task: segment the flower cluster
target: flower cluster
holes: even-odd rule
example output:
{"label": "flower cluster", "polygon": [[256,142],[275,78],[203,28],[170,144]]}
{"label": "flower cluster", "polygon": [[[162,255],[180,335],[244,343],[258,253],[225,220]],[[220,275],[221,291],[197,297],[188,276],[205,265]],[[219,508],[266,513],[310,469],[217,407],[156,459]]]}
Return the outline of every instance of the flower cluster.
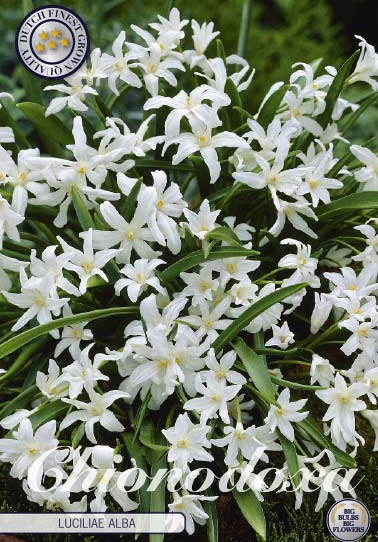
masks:
{"label": "flower cluster", "polygon": [[[343,97],[350,84],[378,90],[378,54],[360,37],[360,50],[338,71],[330,65],[319,75],[319,66],[297,63],[287,85],[277,82],[267,93],[256,113],[243,108],[242,96],[251,84],[255,71],[238,55],[225,56],[212,23],[182,20],[174,7],[166,18],[160,16],[147,30],[132,26],[137,42],[128,42],[123,30],[115,40],[110,53],[94,49],[88,63],[62,84],[44,87],[60,94],[51,100],[38,126],[55,127],[60,152],[53,156],[37,148],[24,148],[10,127],[0,127],[0,279],[3,340],[0,344],[0,356],[6,360],[0,386],[12,379],[13,390],[20,384],[20,393],[9,397],[0,412],[4,438],[0,439],[0,460],[11,464],[10,475],[20,479],[29,499],[48,509],[105,511],[112,499],[124,512],[145,506],[142,497],[99,485],[106,469],[113,469],[113,481],[121,476],[115,464],[123,461],[142,468],[162,462],[181,470],[181,481],[196,467],[212,462],[221,473],[230,468],[243,473],[250,485],[250,507],[258,514],[263,489],[253,482],[261,464],[281,461],[283,480],[294,487],[298,507],[306,490],[297,481],[302,469],[321,464],[321,474],[314,482],[319,489],[318,511],[329,496],[322,483],[330,469],[353,466],[358,447],[365,442],[356,425],[356,413],[368,420],[376,434],[374,450],[378,450],[378,412],[373,408],[378,398],[378,221],[371,210],[377,206],[378,160],[373,142],[352,146],[347,131],[372,100],[371,93],[355,104]],[[217,496],[169,488],[168,509],[186,514],[188,533],[208,519],[208,502]],[[80,473],[92,473],[92,483],[83,491],[80,475],[68,491],[62,484],[51,487],[51,477],[59,472],[61,482],[78,467],[84,443],[89,443],[91,463]],[[125,114],[128,93],[144,103],[136,121]],[[36,459],[41,459],[38,475],[45,488],[41,493],[30,486],[30,472]],[[76,448],[70,464],[59,461],[59,445],[65,442]],[[331,496],[341,498],[340,487]],[[321,411],[323,426],[315,419]],[[65,126],[72,121],[72,134]]]}

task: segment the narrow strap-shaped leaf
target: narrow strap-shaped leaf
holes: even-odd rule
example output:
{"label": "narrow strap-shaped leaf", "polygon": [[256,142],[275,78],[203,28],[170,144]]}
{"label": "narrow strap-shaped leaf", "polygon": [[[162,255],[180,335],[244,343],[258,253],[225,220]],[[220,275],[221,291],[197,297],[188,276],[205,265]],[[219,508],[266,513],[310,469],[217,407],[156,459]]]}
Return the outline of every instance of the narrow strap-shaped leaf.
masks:
{"label": "narrow strap-shaped leaf", "polygon": [[295,294],[297,292],[306,287],[308,283],[300,283],[287,287],[281,288],[262,298],[253,304],[248,308],[224,330],[221,333],[212,344],[212,346],[217,353],[225,346],[256,317],[272,306]]}
{"label": "narrow strap-shaped leaf", "polygon": [[81,313],[66,317],[57,319],[42,325],[37,326],[33,328],[15,336],[0,344],[0,359],[17,350],[26,344],[30,343],[34,339],[44,335],[53,330],[66,326],[79,323],[92,321],[96,319],[106,318],[111,316],[120,315],[135,315],[139,313],[137,307],[114,307],[112,308],[102,309]]}
{"label": "narrow strap-shaped leaf", "polygon": [[328,91],[325,99],[326,105],[324,112],[317,118],[318,123],[325,129],[329,123],[337,100],[344,86],[346,80],[350,74],[353,66],[355,62],[360,54],[359,49],[353,53],[353,55],[343,63],[333,81]]}
{"label": "narrow strap-shaped leaf", "polygon": [[244,0],[241,18],[240,28],[238,41],[237,52],[239,56],[245,57],[247,49],[249,31],[251,19],[252,0]]}
{"label": "narrow strap-shaped leaf", "polygon": [[241,247],[217,247],[212,249],[207,258],[204,257],[203,251],[196,251],[182,258],[165,269],[161,274],[161,280],[164,282],[170,281],[178,276],[182,272],[192,268],[204,262],[227,258],[242,257],[253,257],[258,255],[258,252]]}
{"label": "narrow strap-shaped leaf", "polygon": [[40,352],[42,348],[47,341],[47,337],[44,337],[39,340],[25,348],[22,351],[17,357],[16,359],[3,375],[0,376],[0,383],[2,383],[21,371],[27,364],[31,357],[38,352]]}
{"label": "narrow strap-shaped leaf", "polygon": [[237,236],[232,229],[225,227],[221,226],[214,229],[206,235],[206,239],[212,239],[219,240],[227,242],[229,245],[240,246],[241,243]]}
{"label": "narrow strap-shaped leaf", "polygon": [[1,104],[2,106],[0,110],[0,120],[2,125],[12,128],[15,138],[16,143],[21,149],[26,148],[30,148],[31,145],[25,136],[22,131],[13,118],[4,104]]}
{"label": "narrow strap-shaped leaf", "polygon": [[45,117],[46,108],[39,104],[31,102],[22,102],[17,104],[17,106],[34,124],[39,132],[57,141],[63,145],[67,145],[73,142],[73,137],[71,132],[59,118],[53,115],[48,117]]}
{"label": "narrow strap-shaped leaf", "polygon": [[289,85],[282,85],[269,97],[261,108],[257,118],[257,121],[266,129],[275,116],[277,110],[280,105],[285,94],[289,87]]}
{"label": "narrow strap-shaped leaf", "polygon": [[315,421],[310,414],[302,421],[296,424],[301,428],[310,436],[312,440],[316,443],[322,448],[326,448],[333,452],[337,461],[343,466],[347,468],[356,468],[356,460],[347,453],[341,450],[337,447],[326,437],[322,431],[317,425]]}
{"label": "narrow strap-shaped leaf", "polygon": [[300,477],[298,458],[295,447],[294,443],[290,441],[278,430],[277,431],[278,437],[284,453],[286,460],[289,472],[292,482],[294,488],[299,488],[301,480]]}
{"label": "narrow strap-shaped leaf", "polygon": [[302,384],[292,381],[285,380],[277,377],[272,377],[272,382],[273,382],[282,386],[294,389],[304,390],[308,390],[312,391],[326,389],[322,386],[312,385],[306,385]]}
{"label": "narrow strap-shaped leaf", "polygon": [[135,212],[136,203],[141,187],[143,178],[141,177],[136,180],[136,181],[129,194],[125,200],[125,202],[122,208],[122,212],[121,213],[127,222],[130,222]]}
{"label": "narrow strap-shaped leaf", "polygon": [[355,123],[358,119],[373,103],[377,101],[378,97],[378,92],[374,92],[361,101],[357,110],[351,113],[341,125],[341,134],[344,135]]}
{"label": "narrow strap-shaped leaf", "polygon": [[207,528],[208,542],[218,542],[218,519],[216,503],[213,499],[212,501],[206,501],[205,506],[205,510],[209,517],[207,524]]}
{"label": "narrow strap-shaped leaf", "polygon": [[85,205],[82,197],[80,193],[77,188],[78,187],[72,186],[72,199],[76,214],[81,226],[82,226],[83,230],[87,230],[91,228],[95,228],[95,225],[87,207]]}
{"label": "narrow strap-shaped leaf", "polygon": [[247,521],[255,531],[262,539],[264,542],[266,539],[266,522],[263,510],[261,505],[254,493],[250,490],[245,492],[239,492],[235,490],[233,492],[233,496],[238,505],[240,510]]}
{"label": "narrow strap-shaped leaf", "polygon": [[[134,442],[133,435],[129,433],[122,432],[122,439],[126,447],[128,454],[130,458],[135,460],[137,466],[145,472],[147,472],[147,464],[143,452],[144,451],[138,441]],[[146,483],[138,491],[140,507],[140,512],[148,513],[150,509],[150,494],[151,493],[147,492]]]}
{"label": "narrow strap-shaped leaf", "polygon": [[26,405],[29,404],[32,398],[38,390],[37,386],[33,385],[19,394],[13,399],[7,403],[1,408],[0,413],[0,419],[2,419],[8,415],[13,414],[17,410],[22,408]]}
{"label": "narrow strap-shaped leaf", "polygon": [[32,424],[34,430],[35,430],[42,425],[53,419],[55,419],[60,415],[66,412],[71,406],[59,400],[47,403],[36,412],[30,416],[30,420]]}
{"label": "narrow strap-shaped leaf", "polygon": [[272,404],[275,400],[275,392],[264,356],[256,354],[252,348],[248,347],[244,340],[238,337],[233,344],[234,348],[241,360],[251,380],[261,394]]}
{"label": "narrow strap-shaped leaf", "polygon": [[352,194],[339,199],[335,200],[330,203],[319,206],[317,210],[317,214],[320,219],[331,220],[335,218],[336,213],[344,211],[352,211],[366,209],[373,209],[378,208],[378,192],[374,191],[366,191]]}
{"label": "narrow strap-shaped leaf", "polygon": [[162,160],[139,159],[135,161],[135,168],[147,168],[156,169],[156,168],[165,170],[186,171],[195,171],[194,165],[187,163],[180,164],[174,165],[170,162]]}

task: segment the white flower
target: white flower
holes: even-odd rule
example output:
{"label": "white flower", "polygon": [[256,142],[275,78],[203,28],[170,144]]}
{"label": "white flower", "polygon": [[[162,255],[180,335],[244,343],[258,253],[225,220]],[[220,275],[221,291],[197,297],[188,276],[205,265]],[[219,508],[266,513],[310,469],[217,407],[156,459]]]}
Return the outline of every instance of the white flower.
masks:
{"label": "white flower", "polygon": [[135,62],[130,64],[130,61],[136,60],[142,56],[142,52],[135,51],[127,51],[124,55],[123,48],[126,37],[125,31],[121,31],[112,45],[112,49],[113,55],[103,54],[103,59],[105,67],[105,71],[108,77],[108,85],[114,94],[119,95],[119,92],[116,85],[117,78],[133,87],[140,88],[142,84],[139,78],[130,68],[135,66]]}
{"label": "white flower", "polygon": [[[40,324],[44,324],[52,320],[52,315],[57,316],[60,314],[61,308],[70,300],[67,298],[60,299],[51,295],[52,288],[54,283],[54,277],[52,273],[48,273],[43,279],[33,277],[29,280],[23,268],[21,268],[20,273],[21,293],[17,294],[3,291],[2,293],[8,302],[23,309],[27,309],[24,313],[12,327],[12,331],[16,331],[20,329],[35,317]],[[50,333],[56,337],[57,335],[57,329]]]}
{"label": "white flower", "polygon": [[3,238],[4,234],[8,236],[11,240],[18,242],[20,241],[19,233],[16,227],[24,221],[24,217],[14,211],[11,207],[7,200],[0,194],[0,250],[3,245]]}
{"label": "white flower", "polygon": [[177,79],[171,70],[174,69],[184,71],[185,69],[181,62],[177,58],[171,57],[163,58],[160,49],[155,48],[149,52],[145,51],[143,56],[137,60],[136,65],[140,67],[144,72],[143,78],[147,89],[151,96],[157,96],[159,89],[159,78],[163,79],[170,85],[175,87],[177,84]]}
{"label": "white flower", "polygon": [[44,396],[50,399],[55,400],[60,398],[67,394],[67,385],[64,380],[60,371],[60,369],[54,359],[49,359],[48,374],[45,374],[39,371],[37,372],[36,377],[36,384]]}
{"label": "white flower", "polygon": [[335,369],[330,363],[328,359],[322,357],[317,354],[313,354],[310,372],[311,378],[311,385],[318,381],[321,386],[329,387],[330,383],[334,381],[334,377]]}
{"label": "white flower", "polygon": [[221,211],[218,210],[211,212],[209,203],[206,198],[201,204],[198,214],[188,209],[184,209],[183,212],[188,222],[188,227],[192,234],[202,240],[205,239],[206,235],[216,227],[216,220]]}
{"label": "white flower", "polygon": [[224,383],[230,382],[232,384],[237,384],[244,385],[246,381],[245,377],[237,371],[231,370],[236,360],[236,353],[231,350],[222,356],[218,363],[214,350],[211,347],[206,358],[206,365],[210,370],[201,372],[202,377],[206,379],[208,377],[212,378],[213,376],[217,380]]}
{"label": "white flower", "polygon": [[186,530],[190,536],[193,534],[195,530],[194,522],[204,526],[209,516],[202,508],[201,501],[213,501],[217,499],[217,497],[210,497],[202,496],[197,494],[193,495],[186,493],[180,496],[177,492],[173,492],[173,502],[167,505],[171,512],[179,512],[185,514],[185,522]]}
{"label": "white flower", "polygon": [[29,419],[26,418],[21,421],[17,431],[12,432],[12,438],[6,438],[0,439],[0,461],[13,463],[10,472],[11,476],[21,479],[25,476],[30,466],[46,451],[56,449],[60,442],[55,438],[56,426],[56,421],[52,420],[42,425],[33,433],[32,425]]}
{"label": "white flower", "polygon": [[97,91],[88,85],[83,85],[81,81],[81,76],[74,75],[64,80],[68,84],[47,85],[43,90],[55,90],[65,94],[68,96],[53,98],[46,110],[45,115],[46,117],[52,114],[56,114],[57,113],[66,107],[68,107],[76,111],[85,111],[89,108],[82,102],[86,99],[86,94],[98,95]]}
{"label": "white flower", "polygon": [[19,273],[21,268],[25,268],[28,264],[28,262],[18,260],[14,258],[4,255],[0,253],[0,291],[7,291],[11,288],[12,284],[11,280],[7,274],[5,270],[13,271]]}
{"label": "white flower", "polygon": [[378,158],[370,149],[357,145],[351,145],[350,150],[355,155],[357,159],[366,166],[358,170],[354,173],[355,177],[358,182],[363,183],[363,191],[374,191],[378,190]]}
{"label": "white flower", "polygon": [[361,415],[367,419],[370,423],[375,433],[375,441],[373,449],[373,451],[378,451],[378,410],[361,410]]}
{"label": "white flower", "polygon": [[[87,322],[84,323],[72,324],[68,326],[64,326],[61,335],[61,340],[57,344],[53,356],[58,357],[64,350],[68,348],[70,354],[73,359],[80,357],[80,342],[94,339],[91,329],[85,329]],[[63,316],[67,317],[72,315],[72,312],[68,304],[63,307]]]}
{"label": "white flower", "polygon": [[31,169],[31,158],[39,157],[39,149],[33,149],[21,150],[18,154],[16,163],[8,153],[0,146],[0,180],[5,183],[9,183],[13,187],[12,202],[12,209],[21,216],[24,216],[28,201],[28,192],[37,197],[49,192],[48,184],[39,182],[44,180],[43,171]]}
{"label": "white flower", "polygon": [[186,287],[182,291],[180,295],[185,296],[192,296],[192,305],[194,306],[198,305],[201,299],[205,299],[209,301],[213,301],[213,294],[219,286],[219,281],[213,278],[213,272],[210,266],[202,266],[198,274],[193,272],[187,273],[184,272],[180,273],[180,278],[186,283]]}
{"label": "white flower", "polygon": [[186,410],[194,410],[200,413],[200,420],[202,425],[206,424],[207,420],[215,418],[219,415],[219,416],[225,424],[230,422],[227,406],[227,403],[233,399],[241,389],[241,385],[235,385],[227,386],[225,382],[217,379],[212,375],[207,377],[206,382],[206,386],[202,383],[200,375],[198,373],[195,382],[196,391],[202,395],[202,397],[188,400],[183,407]]}
{"label": "white flower", "polygon": [[121,249],[116,258],[118,262],[125,263],[129,263],[132,251],[135,250],[140,257],[150,259],[154,258],[156,254],[146,241],[153,241],[153,237],[149,228],[145,226],[154,204],[153,191],[147,188],[142,194],[133,217],[130,222],[126,221],[112,204],[105,202],[100,205],[101,214],[106,222],[114,231],[93,230],[93,247],[105,250],[118,245]]}
{"label": "white flower", "polygon": [[147,223],[156,241],[163,245],[166,243],[169,249],[173,254],[177,254],[181,248],[181,241],[177,224],[174,219],[181,217],[183,210],[187,207],[187,203],[183,199],[179,188],[177,184],[172,182],[167,186],[168,182],[167,176],[165,172],[158,170],[152,171],[155,209],[147,218]]}
{"label": "white flower", "polygon": [[85,79],[87,84],[92,87],[94,83],[98,85],[101,79],[107,78],[107,69],[106,71],[107,63],[105,60],[105,54],[103,54],[99,48],[95,48],[90,55],[90,66],[88,63],[84,63],[81,68],[75,72],[75,78],[80,79]]}
{"label": "white flower", "polygon": [[134,264],[127,264],[121,269],[121,273],[127,277],[126,279],[118,279],[114,286],[117,295],[119,295],[122,289],[126,287],[129,299],[133,302],[135,302],[141,293],[147,289],[149,285],[159,292],[164,294],[165,290],[161,287],[159,279],[154,274],[154,270],[165,261],[158,259],[149,260],[145,259],[139,259],[134,262]]}
{"label": "white flower", "polygon": [[158,24],[157,22],[149,23],[150,27],[162,34],[166,32],[174,32],[176,35],[176,40],[178,41],[185,37],[185,32],[181,29],[187,25],[189,21],[185,19],[181,21],[180,14],[178,9],[174,7],[170,11],[168,19],[158,14],[157,17],[160,22]]}
{"label": "white flower", "polygon": [[226,297],[211,309],[208,303],[203,299],[199,299],[199,303],[197,309],[200,314],[194,314],[187,316],[181,317],[180,320],[187,323],[197,329],[201,335],[207,335],[210,340],[215,340],[218,335],[218,330],[224,330],[229,324],[231,320],[222,317],[229,307],[231,302],[230,298]]}
{"label": "white flower", "polygon": [[306,245],[294,239],[285,239],[281,241],[281,245],[294,245],[297,249],[297,254],[289,254],[280,259],[278,263],[278,267],[295,270],[294,273],[284,282],[288,285],[304,282],[308,282],[310,286],[316,288],[320,286],[320,279],[314,275],[317,268],[318,260],[315,258],[311,257],[311,245]]}
{"label": "white flower", "polygon": [[314,212],[311,208],[311,204],[305,200],[305,198],[298,196],[296,202],[288,202],[280,199],[273,194],[273,202],[278,212],[276,221],[273,226],[268,231],[277,238],[282,231],[287,219],[295,229],[303,232],[313,238],[317,238],[317,234],[311,229],[301,215],[311,218],[317,221],[318,219]]}
{"label": "white flower", "polygon": [[290,344],[294,343],[294,333],[290,331],[289,327],[287,322],[283,322],[285,323],[280,327],[273,324],[272,327],[273,337],[266,342],[265,345],[266,347],[273,346],[277,346],[283,349],[287,349]]}
{"label": "white flower", "polygon": [[241,423],[237,423],[235,427],[231,426],[227,426],[223,429],[225,437],[218,439],[211,439],[211,443],[216,446],[225,448],[227,445],[227,452],[224,460],[226,465],[231,467],[236,464],[239,450],[244,458],[248,460],[252,459],[257,448],[265,448],[264,444],[259,441],[256,436],[256,427],[254,426],[245,429]]}
{"label": "white flower", "polygon": [[290,402],[290,389],[285,388],[278,397],[276,401],[277,405],[271,405],[267,416],[264,421],[271,428],[269,429],[273,432],[277,427],[285,437],[290,441],[294,441],[294,430],[291,422],[297,422],[301,421],[307,417],[309,411],[303,412],[299,412],[304,406],[308,399],[302,399],[294,402]]}
{"label": "white flower", "polygon": [[373,90],[378,90],[378,83],[375,78],[378,74],[378,55],[375,51],[375,47],[367,43],[365,39],[357,35],[355,37],[360,40],[359,45],[361,48],[361,52],[354,71],[350,77],[348,83],[352,84],[358,81],[367,82]]}
{"label": "white flower", "polygon": [[314,334],[318,333],[319,330],[327,320],[331,312],[333,306],[332,302],[327,294],[320,293],[314,292],[314,307],[313,311],[311,315],[311,333]]}
{"label": "white flower", "polygon": [[[189,94],[182,90],[174,97],[156,96],[148,99],[144,105],[144,110],[157,109],[166,106],[172,109],[165,121],[165,134],[168,139],[178,136],[180,132],[180,122],[182,118],[203,120],[205,122],[211,111],[211,107],[207,104],[201,103],[205,100],[209,100],[213,102],[219,100],[220,96],[217,92],[204,85],[202,85],[192,90]],[[217,125],[222,124],[217,116]]]}
{"label": "white flower", "polygon": [[368,391],[368,385],[361,383],[357,383],[347,386],[345,379],[337,372],[334,383],[334,387],[326,390],[319,390],[315,393],[321,400],[329,405],[328,409],[323,418],[324,422],[331,420],[331,433],[333,441],[342,449],[345,449],[345,443],[353,444],[356,435],[355,428],[355,421],[354,412],[366,409],[366,405],[364,401],[357,399]]}
{"label": "white flower", "polygon": [[90,401],[89,403],[72,399],[64,398],[61,400],[75,406],[78,410],[70,413],[64,418],[60,425],[60,431],[80,420],[85,422],[85,432],[91,443],[97,443],[94,433],[94,425],[98,423],[107,430],[113,432],[120,432],[124,430],[124,426],[120,423],[114,414],[108,407],[115,401],[121,398],[125,399],[130,396],[126,392],[118,390],[114,390],[107,392],[101,395],[90,388],[87,391]]}
{"label": "white flower", "polygon": [[233,173],[234,179],[254,189],[261,189],[267,186],[274,194],[278,191],[290,196],[295,193],[300,185],[302,177],[312,171],[312,168],[306,167],[300,167],[284,170],[284,164],[290,148],[290,142],[285,138],[280,138],[278,144],[273,163],[271,165],[260,153],[255,153],[255,157],[256,161],[261,168],[261,172],[256,173],[252,172],[246,172],[242,171]]}
{"label": "white flower", "polygon": [[351,254],[350,249],[341,247],[340,249],[336,244],[335,246],[331,247],[322,259],[321,259],[319,263],[324,266],[331,267],[344,267],[350,264],[352,260],[350,256]]}
{"label": "white flower", "polygon": [[69,385],[69,395],[70,399],[74,399],[82,392],[84,387],[88,390],[91,389],[98,380],[108,381],[109,377],[100,372],[100,366],[106,357],[102,354],[96,354],[94,357],[93,364],[89,356],[89,352],[94,343],[92,343],[83,350],[78,357],[69,365],[64,367],[62,374],[63,378]]}
{"label": "white flower", "polygon": [[179,415],[174,426],[166,430],[161,431],[171,445],[168,454],[168,461],[173,462],[175,467],[179,467],[184,471],[188,469],[188,464],[195,460],[200,461],[213,461],[213,457],[203,448],[210,448],[211,445],[207,438],[207,434],[212,428],[207,425],[196,425],[192,423],[187,413]]}
{"label": "white flower", "polygon": [[32,248],[30,258],[30,272],[35,277],[43,278],[50,273],[53,273],[54,278],[54,282],[51,293],[57,297],[57,287],[72,295],[79,296],[80,294],[79,290],[63,275],[63,270],[73,255],[73,252],[64,253],[57,256],[55,253],[57,246],[53,245],[54,246],[49,246],[42,252],[41,259],[36,258],[36,251]]}
{"label": "white flower", "polygon": [[[216,261],[212,264],[210,264],[214,270],[220,273],[220,285],[224,288],[231,279],[242,282],[246,288],[249,279],[247,274],[257,269],[260,265],[260,261],[256,260],[250,260],[245,257],[236,257],[234,258],[226,258]],[[255,290],[254,285],[250,286],[249,291]]]}
{"label": "white flower", "polygon": [[191,22],[193,32],[192,36],[194,48],[194,50],[190,50],[185,52],[186,59],[189,64],[191,69],[206,59],[205,54],[204,54],[209,45],[219,33],[219,31],[214,31],[214,22],[207,23],[203,23],[201,26],[194,18]]}
{"label": "white flower", "polygon": [[68,245],[62,238],[57,237],[65,253],[69,253],[71,254],[69,262],[66,263],[66,269],[73,271],[80,277],[80,284],[79,289],[81,294],[85,293],[87,288],[89,279],[96,275],[100,276],[106,283],[108,279],[102,268],[113,258],[114,258],[120,254],[120,250],[116,249],[94,252],[93,245],[93,230],[89,229],[88,231],[80,233],[80,237],[83,238],[83,252]]}
{"label": "white flower", "polygon": [[250,147],[246,141],[232,132],[225,131],[212,135],[212,129],[217,125],[216,118],[216,111],[214,108],[208,115],[206,119],[200,120],[196,118],[190,118],[189,121],[193,132],[184,132],[175,137],[170,138],[164,145],[162,153],[164,154],[167,148],[172,144],[178,144],[178,148],[176,153],[172,159],[172,164],[175,165],[180,163],[191,154],[199,151],[209,171],[210,175],[210,183],[215,183],[219,177],[221,172],[221,167],[217,153],[215,149],[221,147],[228,147],[249,149]]}

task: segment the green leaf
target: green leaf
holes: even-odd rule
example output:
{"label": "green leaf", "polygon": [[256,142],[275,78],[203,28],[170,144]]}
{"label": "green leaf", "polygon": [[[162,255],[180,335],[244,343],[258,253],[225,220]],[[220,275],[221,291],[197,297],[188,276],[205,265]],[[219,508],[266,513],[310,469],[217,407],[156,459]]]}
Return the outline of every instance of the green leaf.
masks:
{"label": "green leaf", "polygon": [[268,98],[261,108],[258,115],[257,120],[262,126],[266,129],[275,116],[277,110],[280,105],[285,94],[289,87],[289,85],[282,85]]}
{"label": "green leaf", "polygon": [[243,57],[246,56],[248,40],[250,24],[251,20],[251,14],[252,0],[244,0],[243,8],[241,18],[239,34],[237,50],[237,54]]}
{"label": "green leaf", "polygon": [[148,403],[150,402],[151,398],[151,394],[150,390],[149,390],[145,397],[141,406],[139,410],[137,420],[135,432],[133,440],[134,443],[138,435],[147,411]]}
{"label": "green leaf", "polygon": [[22,392],[13,399],[7,403],[1,408],[0,413],[0,420],[7,416],[14,413],[16,410],[20,409],[29,404],[33,396],[39,391],[36,385],[34,385]]}
{"label": "green leaf", "polygon": [[272,377],[272,382],[285,387],[302,390],[308,390],[312,391],[326,389],[322,386],[310,385],[306,385],[302,384],[292,381],[285,380],[277,377]]}
{"label": "green leaf", "polygon": [[141,177],[137,179],[125,201],[124,206],[123,204],[121,213],[127,222],[130,222],[134,215],[135,211],[137,198],[139,194],[141,187],[143,178]]}
{"label": "green leaf", "polygon": [[[127,450],[129,457],[135,460],[138,467],[147,473],[147,464],[145,458],[143,454],[144,450],[138,441],[134,442],[133,436],[132,434],[123,432],[122,434],[122,438]],[[138,491],[140,506],[141,507],[140,511],[148,514],[150,507],[150,493],[147,492],[146,483]]]}
{"label": "green leaf", "polygon": [[233,492],[233,496],[239,507],[243,515],[247,521],[259,536],[265,541],[266,539],[266,523],[264,513],[261,505],[254,493],[250,490],[243,492],[239,492],[235,490]]}
{"label": "green leaf", "polygon": [[367,191],[365,192],[361,192],[355,193],[333,201],[327,204],[322,205],[317,208],[318,217],[323,220],[334,220],[336,213],[347,211],[351,211],[367,209],[373,209],[378,208],[378,191]]}
{"label": "green leaf", "polygon": [[250,378],[258,390],[270,403],[274,403],[275,399],[275,391],[271,379],[264,355],[257,355],[239,336],[233,345],[244,366],[247,371]]}
{"label": "green leaf", "polygon": [[[164,481],[162,481],[155,490],[151,492],[150,499],[150,513],[162,513],[166,509],[165,496],[166,492],[165,485]],[[167,465],[166,462],[166,456],[164,455],[154,462],[151,469],[151,477],[153,478],[159,469],[165,469]],[[150,534],[149,538],[150,542],[163,542],[164,538],[164,534]]]}
{"label": "green leaf", "polygon": [[0,111],[0,120],[2,125],[12,128],[15,137],[15,141],[21,149],[26,148],[30,148],[31,145],[16,122],[10,114],[7,108],[2,104]]}
{"label": "green leaf", "polygon": [[224,330],[220,334],[212,344],[212,346],[217,353],[225,346],[256,317],[272,306],[282,301],[286,298],[291,296],[302,289],[307,286],[307,283],[301,283],[278,289],[254,303],[248,308]]}
{"label": "green leaf", "polygon": [[39,337],[44,335],[53,330],[76,323],[88,322],[99,319],[117,315],[135,315],[139,313],[137,307],[114,307],[112,308],[102,309],[81,313],[66,317],[57,319],[42,325],[39,325],[31,329],[17,335],[7,340],[0,344],[0,359],[17,350],[26,344]]}
{"label": "green leaf", "polygon": [[30,102],[17,103],[17,107],[31,120],[44,143],[47,149],[51,149],[51,152],[61,154],[62,150],[57,143],[59,143],[65,146],[72,143],[73,137],[69,129],[55,116],[45,117],[45,107],[39,104]]}
{"label": "green leaf", "polygon": [[61,402],[60,400],[55,400],[57,401],[49,402],[44,405],[36,412],[30,416],[30,420],[32,424],[34,430],[35,430],[42,425],[47,422],[58,417],[62,414],[66,412],[70,408],[69,404]]}
{"label": "green leaf", "polygon": [[213,499],[213,501],[205,501],[205,510],[209,517],[207,524],[207,528],[208,542],[218,542],[218,519],[216,503]]}
{"label": "green leaf", "polygon": [[22,350],[22,352],[18,355],[16,359],[7,370],[7,372],[0,376],[0,383],[4,382],[22,370],[25,366],[29,362],[31,357],[35,354],[40,352],[47,341],[46,336],[40,340],[35,342]]}
{"label": "green leaf", "polygon": [[355,123],[358,119],[373,103],[377,101],[378,97],[378,92],[374,92],[368,96],[361,101],[357,110],[353,112],[346,118],[345,122],[341,124],[341,135],[344,135]]}
{"label": "green leaf", "polygon": [[26,15],[31,11],[34,9],[33,2],[32,0],[22,0],[22,2],[23,14]]}
{"label": "green leaf", "polygon": [[[158,452],[165,453],[169,448],[169,447],[155,442],[156,436],[155,426],[151,418],[147,418],[141,426],[140,430],[139,437],[140,442],[152,450]],[[156,454],[153,454],[153,457],[156,457]]]}
{"label": "green leaf", "polygon": [[74,448],[76,448],[79,444],[84,435],[85,431],[85,423],[83,422],[72,430],[71,437],[71,441],[73,449]]}
{"label": "green leaf", "polygon": [[352,68],[356,60],[360,54],[360,50],[356,50],[350,58],[345,61],[339,69],[337,74],[333,80],[325,99],[326,105],[324,112],[317,118],[318,123],[325,129],[331,120],[332,113],[334,109],[337,100],[344,86],[346,80],[352,71]]}
{"label": "green leaf", "polygon": [[226,65],[226,55],[222,41],[220,39],[216,39],[217,57],[222,59],[223,60],[225,65]]}
{"label": "green leaf", "polygon": [[170,162],[162,160],[139,159],[135,161],[135,168],[143,168],[156,169],[156,168],[165,170],[184,171],[195,171],[194,165],[187,163],[174,165]]}
{"label": "green leaf", "polygon": [[94,222],[90,214],[88,209],[85,204],[81,195],[76,186],[72,186],[72,199],[76,214],[81,226],[82,226],[83,230],[88,230],[91,228],[95,228]]}
{"label": "green leaf", "polygon": [[196,251],[186,256],[175,262],[165,269],[160,275],[163,282],[169,282],[177,277],[182,272],[192,268],[206,261],[210,261],[227,258],[242,257],[252,257],[258,255],[258,252],[241,247],[216,247],[210,252],[207,258],[204,258],[202,250]]}
{"label": "green leaf", "polygon": [[232,229],[225,227],[221,226],[214,229],[206,235],[206,239],[214,239],[224,241],[230,245],[237,246],[241,245],[240,241],[235,233]]}
{"label": "green leaf", "polygon": [[324,434],[322,430],[318,427],[315,421],[311,416],[311,414],[309,414],[306,419],[300,422],[297,422],[297,425],[304,430],[315,443],[319,445],[322,449],[326,448],[333,452],[337,461],[343,466],[347,468],[356,468],[356,463],[355,459],[345,452],[336,447]]}
{"label": "green leaf", "polygon": [[290,441],[277,429],[277,432],[286,460],[291,480],[294,488],[299,488],[301,481],[299,467],[298,458],[295,447],[294,443]]}

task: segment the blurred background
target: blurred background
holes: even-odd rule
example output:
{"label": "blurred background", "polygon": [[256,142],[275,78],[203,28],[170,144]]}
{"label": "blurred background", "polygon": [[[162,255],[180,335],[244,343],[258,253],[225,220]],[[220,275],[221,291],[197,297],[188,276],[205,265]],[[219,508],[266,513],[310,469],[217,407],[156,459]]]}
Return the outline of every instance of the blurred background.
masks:
{"label": "blurred background", "polygon": [[[256,68],[256,74],[249,97],[251,111],[274,81],[287,80],[291,64],[299,60],[308,62],[323,56],[327,64],[338,66],[356,47],[355,34],[360,34],[377,47],[378,37],[376,30],[378,18],[378,1],[373,0],[253,0],[250,30],[246,57],[251,65]],[[51,4],[63,5],[77,11],[88,24],[93,45],[106,49],[121,29],[128,30],[130,24],[146,25],[155,18],[157,13],[165,14],[166,0],[53,0],[33,0],[34,7]],[[210,0],[189,2],[182,0],[176,0],[174,4],[185,18],[195,18],[201,21],[214,21],[216,29],[220,31],[226,54],[236,53],[243,0]],[[23,15],[23,0],[0,0],[0,34],[2,38],[0,48],[0,91],[16,91],[16,99],[22,99],[22,73],[15,54],[14,43],[15,30]]]}

